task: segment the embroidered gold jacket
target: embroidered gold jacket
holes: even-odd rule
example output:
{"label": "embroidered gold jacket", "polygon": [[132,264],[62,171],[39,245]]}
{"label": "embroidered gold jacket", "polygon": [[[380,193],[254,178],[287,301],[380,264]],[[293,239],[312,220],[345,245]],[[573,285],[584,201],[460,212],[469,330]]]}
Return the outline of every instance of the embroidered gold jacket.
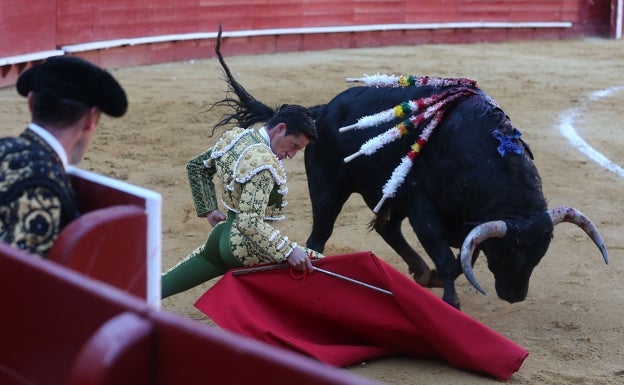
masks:
{"label": "embroidered gold jacket", "polygon": [[[288,203],[283,199],[287,191],[286,183],[287,175],[281,162],[273,153],[268,143],[257,129],[234,128],[223,135],[213,147],[191,160],[187,165],[187,170],[197,215],[202,216],[218,208],[217,194],[221,197],[221,204],[228,210],[235,212],[236,216],[229,234],[230,247],[234,256],[247,266],[267,262],[283,261],[297,245],[271,225],[271,221],[284,219],[281,209]],[[214,179],[215,174],[218,181],[216,191]],[[322,256],[315,253],[314,258]]]}
{"label": "embroidered gold jacket", "polygon": [[15,247],[46,257],[61,229],[68,223],[79,215],[75,194],[58,155],[44,140],[28,128],[18,137],[11,137],[0,139],[0,240],[8,243]]}

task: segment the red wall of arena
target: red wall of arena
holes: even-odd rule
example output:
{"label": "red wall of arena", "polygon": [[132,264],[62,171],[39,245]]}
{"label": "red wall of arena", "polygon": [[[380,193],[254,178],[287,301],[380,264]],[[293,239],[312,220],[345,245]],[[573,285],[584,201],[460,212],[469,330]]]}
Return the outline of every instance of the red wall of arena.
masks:
{"label": "red wall of arena", "polygon": [[[226,37],[228,55],[270,53],[278,52],[409,44],[488,42],[534,39],[564,39],[590,36],[597,37],[613,36],[614,14],[618,0],[440,0],[433,2],[425,0],[280,0],[276,1],[262,0],[114,0],[2,0],[0,19],[0,86],[13,84],[16,77],[28,66],[49,56],[68,53],[79,55],[106,67],[114,67],[212,57],[214,41],[208,35],[192,38],[188,34],[215,33],[220,22],[225,33],[238,33],[238,37]],[[101,46],[76,49],[76,45],[103,41]],[[547,24],[568,22],[567,26]],[[394,27],[384,28],[379,25],[390,25]],[[127,43],[119,42],[124,39],[130,39]],[[486,27],[474,23],[486,23]],[[518,23],[534,23],[523,26]]]}

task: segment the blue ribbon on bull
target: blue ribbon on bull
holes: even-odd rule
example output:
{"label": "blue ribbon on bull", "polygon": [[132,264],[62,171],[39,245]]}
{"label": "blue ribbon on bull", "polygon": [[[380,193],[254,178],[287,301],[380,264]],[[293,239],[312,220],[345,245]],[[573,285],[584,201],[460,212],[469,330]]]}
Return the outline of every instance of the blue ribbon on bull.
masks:
{"label": "blue ribbon on bull", "polygon": [[510,151],[518,154],[522,154],[523,150],[523,146],[518,141],[521,136],[521,132],[514,127],[511,133],[504,133],[497,129],[492,132],[492,134],[495,138],[499,140],[500,144],[497,149],[501,156],[504,156],[506,152]]}

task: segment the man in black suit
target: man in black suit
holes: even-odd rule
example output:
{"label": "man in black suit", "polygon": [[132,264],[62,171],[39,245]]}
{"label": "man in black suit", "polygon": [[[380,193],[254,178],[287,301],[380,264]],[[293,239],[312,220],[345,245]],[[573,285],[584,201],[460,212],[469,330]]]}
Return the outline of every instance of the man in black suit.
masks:
{"label": "man in black suit", "polygon": [[17,80],[16,88],[19,94],[27,98],[31,114],[31,124],[17,137],[0,138],[0,240],[45,258],[57,236],[64,226],[80,214],[75,194],[65,170],[67,165],[79,163],[95,135],[101,113],[116,117],[123,116],[127,109],[127,99],[123,88],[108,72],[81,58],[69,56],[52,57],[26,70]]}

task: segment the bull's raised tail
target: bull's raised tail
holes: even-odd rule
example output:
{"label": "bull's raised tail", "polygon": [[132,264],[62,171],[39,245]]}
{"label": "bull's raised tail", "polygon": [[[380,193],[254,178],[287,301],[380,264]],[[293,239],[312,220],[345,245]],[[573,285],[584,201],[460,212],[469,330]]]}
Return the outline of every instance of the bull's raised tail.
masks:
{"label": "bull's raised tail", "polygon": [[236,121],[239,127],[247,128],[257,123],[268,121],[275,113],[275,109],[272,108],[259,101],[246,91],[246,89],[235,80],[224,59],[221,53],[222,30],[220,24],[216,41],[215,52],[226,76],[226,81],[229,86],[231,92],[235,94],[237,98],[230,97],[229,95],[224,99],[212,105],[211,109],[218,106],[227,107],[233,109],[235,113],[226,115],[213,127],[213,132],[217,127],[224,126],[233,121]]}

